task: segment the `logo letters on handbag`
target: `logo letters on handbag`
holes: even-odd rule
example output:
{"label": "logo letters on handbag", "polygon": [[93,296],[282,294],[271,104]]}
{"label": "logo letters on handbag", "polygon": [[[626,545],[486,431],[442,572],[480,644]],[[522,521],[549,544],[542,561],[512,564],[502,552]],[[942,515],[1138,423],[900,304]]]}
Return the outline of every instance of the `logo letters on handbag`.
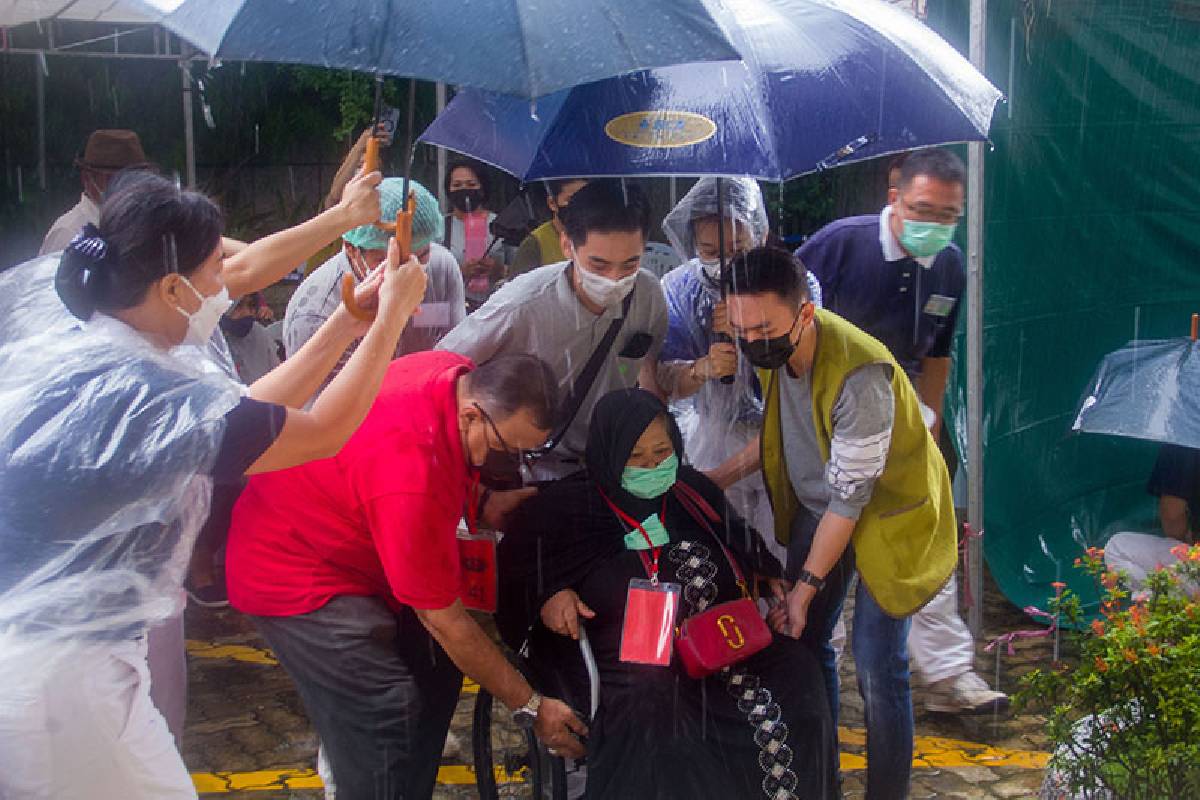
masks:
{"label": "logo letters on handbag", "polygon": [[742,649],[745,645],[745,639],[733,616],[726,614],[720,616],[717,621],[717,625],[729,647],[734,650]]}

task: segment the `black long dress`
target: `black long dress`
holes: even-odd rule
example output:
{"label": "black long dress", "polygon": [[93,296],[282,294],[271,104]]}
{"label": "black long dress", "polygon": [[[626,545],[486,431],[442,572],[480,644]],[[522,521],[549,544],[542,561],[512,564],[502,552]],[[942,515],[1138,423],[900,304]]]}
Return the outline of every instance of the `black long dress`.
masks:
{"label": "black long dress", "polygon": [[[523,507],[499,550],[503,585],[498,621],[509,644],[521,642],[531,626],[534,658],[546,660],[577,684],[579,663],[575,642],[547,631],[537,620],[541,602],[562,588],[572,588],[597,614],[586,626],[601,675],[600,705],[588,738],[588,798],[696,799],[763,798],[774,800],[825,798],[837,795],[837,744],[819,667],[812,654],[797,641],[777,635],[768,648],[732,668],[702,680],[689,679],[676,656],[668,668],[624,663],[618,658],[627,588],[631,579],[647,577],[639,554],[624,548],[625,528],[598,491],[598,486],[628,514],[638,520],[662,510],[662,500],[641,501],[623,492],[614,478],[631,450],[622,443],[594,448],[589,441],[588,470],[548,486]],[[672,493],[668,495],[663,522],[671,538],[660,555],[660,579],[682,584],[680,618],[742,596],[734,574],[714,536],[697,522]],[[741,519],[725,506],[720,490],[699,472],[682,467],[678,476],[725,516],[715,530],[746,572],[778,577],[780,566]],[[634,441],[652,417],[639,421],[637,412],[644,400],[637,396],[624,398],[619,425],[633,428]]]}

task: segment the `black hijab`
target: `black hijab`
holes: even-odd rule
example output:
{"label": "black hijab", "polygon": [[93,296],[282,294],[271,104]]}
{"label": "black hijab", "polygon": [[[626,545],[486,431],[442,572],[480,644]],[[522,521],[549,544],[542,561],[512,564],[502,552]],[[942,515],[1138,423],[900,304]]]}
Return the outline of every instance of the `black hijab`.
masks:
{"label": "black hijab", "polygon": [[628,514],[639,520],[649,516],[661,506],[661,499],[644,500],[629,493],[621,485],[622,474],[637,441],[656,418],[663,417],[677,457],[681,465],[684,459],[683,439],[677,424],[664,403],[651,393],[641,389],[634,388],[614,391],[601,398],[595,406],[590,425],[584,460],[588,475],[612,502]]}

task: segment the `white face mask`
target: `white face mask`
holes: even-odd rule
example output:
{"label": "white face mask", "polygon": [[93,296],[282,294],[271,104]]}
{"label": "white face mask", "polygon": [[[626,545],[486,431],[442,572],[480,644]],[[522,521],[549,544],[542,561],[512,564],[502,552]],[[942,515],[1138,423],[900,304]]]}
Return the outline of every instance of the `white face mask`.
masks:
{"label": "white face mask", "polygon": [[721,264],[719,259],[709,261],[697,258],[703,272],[711,281],[715,283],[719,282],[721,275]]}
{"label": "white face mask", "polygon": [[188,320],[188,331],[182,344],[190,344],[202,347],[208,343],[222,316],[234,305],[225,286],[217,294],[210,296],[202,295],[185,276],[180,275],[180,279],[189,287],[200,301],[200,307],[196,312],[190,313],[179,307],[175,309]]}
{"label": "white face mask", "polygon": [[578,262],[574,262],[574,269],[578,276],[579,283],[582,290],[590,300],[599,305],[606,307],[614,307],[622,303],[633,290],[639,275],[636,271],[629,276],[616,280],[592,273],[580,267]]}

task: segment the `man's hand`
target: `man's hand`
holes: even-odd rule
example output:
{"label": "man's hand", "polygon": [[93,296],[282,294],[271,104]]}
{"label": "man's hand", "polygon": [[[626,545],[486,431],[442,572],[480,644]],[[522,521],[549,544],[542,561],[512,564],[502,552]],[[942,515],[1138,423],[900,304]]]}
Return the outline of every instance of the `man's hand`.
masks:
{"label": "man's hand", "polygon": [[575,759],[582,758],[586,753],[586,748],[578,737],[587,735],[587,727],[564,702],[553,698],[543,698],[534,725],[534,732],[541,741],[556,754]]}
{"label": "man's hand", "polygon": [[358,226],[380,222],[382,214],[380,199],[377,188],[383,178],[379,171],[366,174],[360,172],[347,183],[338,206],[342,213],[342,224],[347,231]]}
{"label": "man's hand", "polygon": [[786,606],[787,610],[787,628],[786,633],[793,638],[799,639],[806,627],[808,610],[812,600],[816,593],[814,588],[808,584],[800,583],[788,593]]}
{"label": "man's hand", "polygon": [[769,598],[770,608],[767,615],[767,621],[770,628],[776,632],[785,635],[789,634],[787,599],[788,585],[783,579],[771,578],[766,581],[770,589],[771,597]]}
{"label": "man's hand", "polygon": [[482,520],[485,526],[494,530],[503,530],[509,516],[522,503],[537,493],[537,487],[526,487],[521,489],[494,492],[490,494],[484,506],[480,511]]}
{"label": "man's hand", "polygon": [[582,602],[575,591],[570,589],[564,589],[549,598],[541,609],[541,618],[544,625],[549,629],[561,635],[569,636],[575,640],[579,640],[579,616],[589,619],[595,618],[595,612]]}

